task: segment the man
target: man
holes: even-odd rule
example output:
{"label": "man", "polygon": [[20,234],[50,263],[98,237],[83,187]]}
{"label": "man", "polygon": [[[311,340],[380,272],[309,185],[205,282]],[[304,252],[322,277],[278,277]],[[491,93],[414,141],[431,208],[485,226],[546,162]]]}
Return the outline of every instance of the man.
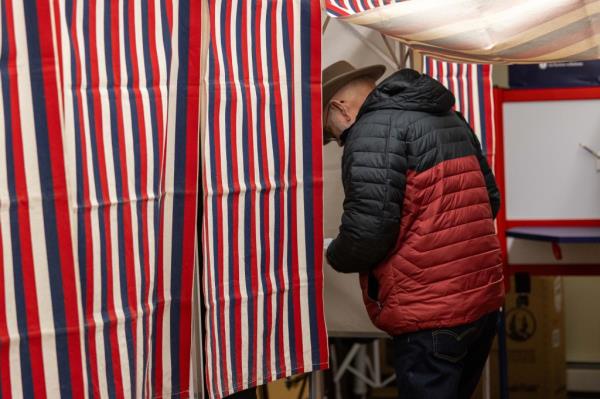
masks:
{"label": "man", "polygon": [[339,235],[327,248],[327,258],[333,268],[344,273],[360,272],[360,283],[367,310],[373,323],[393,337],[395,366],[401,398],[469,398],[477,385],[495,334],[499,307],[503,304],[504,292],[500,247],[493,222],[499,208],[499,196],[494,177],[481,151],[479,141],[461,116],[453,111],[454,97],[444,86],[427,76],[408,69],[397,72],[375,87],[375,81],[383,72],[381,66],[357,70],[342,60],[323,72],[324,122],[324,139],[343,145],[342,174],[345,195],[344,208]]}

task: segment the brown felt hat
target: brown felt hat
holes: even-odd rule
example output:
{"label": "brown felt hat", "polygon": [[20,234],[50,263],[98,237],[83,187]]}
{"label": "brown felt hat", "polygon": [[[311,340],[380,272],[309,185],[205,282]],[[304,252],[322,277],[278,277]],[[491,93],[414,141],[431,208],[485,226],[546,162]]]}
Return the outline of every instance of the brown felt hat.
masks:
{"label": "brown felt hat", "polygon": [[368,77],[377,80],[383,75],[386,69],[385,65],[374,65],[362,68],[354,68],[349,62],[341,60],[331,65],[324,69],[322,75],[322,89],[323,107],[327,105],[336,92],[352,80],[364,77]]}

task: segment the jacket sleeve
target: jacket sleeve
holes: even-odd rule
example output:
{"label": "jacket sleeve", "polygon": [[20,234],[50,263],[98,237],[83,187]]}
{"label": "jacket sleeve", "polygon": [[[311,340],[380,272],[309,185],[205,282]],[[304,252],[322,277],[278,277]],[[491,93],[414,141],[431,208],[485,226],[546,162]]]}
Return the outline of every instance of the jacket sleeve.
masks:
{"label": "jacket sleeve", "polygon": [[405,152],[406,143],[400,139],[401,133],[388,123],[357,126],[353,127],[352,138],[345,146],[343,160],[343,179],[345,195],[344,208],[339,234],[327,248],[327,260],[336,271],[347,273],[367,272],[384,260],[395,246],[399,233],[406,178],[407,160]]}
{"label": "jacket sleeve", "polygon": [[472,133],[470,137],[475,148],[480,167],[484,176],[489,198],[494,219],[496,218],[500,208],[500,193],[498,189],[494,175],[485,157],[482,152],[482,147],[478,138],[464,118],[462,114],[458,112],[455,112],[464,122]]}

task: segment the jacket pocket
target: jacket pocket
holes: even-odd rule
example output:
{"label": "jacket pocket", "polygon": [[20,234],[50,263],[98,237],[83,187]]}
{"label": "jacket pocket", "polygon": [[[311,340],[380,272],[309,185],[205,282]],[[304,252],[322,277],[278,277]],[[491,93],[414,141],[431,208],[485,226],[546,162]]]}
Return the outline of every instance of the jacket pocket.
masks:
{"label": "jacket pocket", "polygon": [[375,276],[371,270],[368,274],[367,283],[367,298],[378,305],[379,309],[381,309],[381,303],[379,300],[379,282]]}
{"label": "jacket pocket", "polygon": [[454,363],[456,363],[460,361],[468,354],[469,344],[477,329],[474,325],[467,328],[445,329],[436,330],[432,332],[433,346],[433,355],[438,358]]}

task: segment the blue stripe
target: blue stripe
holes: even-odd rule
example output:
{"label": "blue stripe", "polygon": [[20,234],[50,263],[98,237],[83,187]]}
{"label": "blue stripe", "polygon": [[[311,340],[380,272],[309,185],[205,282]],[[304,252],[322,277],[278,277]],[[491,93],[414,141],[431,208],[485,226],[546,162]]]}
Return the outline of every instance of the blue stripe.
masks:
{"label": "blue stripe", "polygon": [[[79,104],[73,91],[74,140],[76,149],[75,154],[77,191],[76,189],[77,201],[77,214],[78,258],[80,278],[81,295],[81,299],[84,321],[84,348],[86,356],[86,371],[88,379],[88,396],[93,397],[94,388],[92,382],[90,351],[89,342],[87,338],[90,327],[85,319],[87,314],[90,310],[87,306],[86,299],[88,295],[88,289],[93,290],[93,287],[87,287],[87,274],[90,269],[90,273],[94,265],[88,265],[87,260],[87,250],[86,245],[89,241],[86,235],[85,222],[85,215],[90,212],[88,204],[85,197],[83,188],[84,184],[83,152],[83,146],[81,138],[81,129],[79,117],[80,113]],[[72,0],[67,0],[65,5],[67,25],[69,29],[69,39],[71,39],[70,32],[73,25],[72,14],[73,16],[73,5]],[[71,76],[75,77],[77,72],[75,57],[75,53],[71,44],[70,48],[71,64]]]}
{"label": "blue stripe", "polygon": [[[187,117],[187,100],[188,82],[190,27],[190,3],[184,0],[180,5],[178,18],[179,30],[178,52],[180,60],[179,64],[176,101],[175,142],[175,149],[176,156],[174,162],[174,188],[172,222],[172,238],[173,243],[171,257],[171,291],[172,295],[171,314],[171,337],[178,337],[181,329],[181,293],[183,264],[183,243],[185,194],[186,190],[186,165]],[[178,339],[171,339],[171,354],[172,392],[177,393],[181,392],[181,373],[189,373],[189,370],[180,370],[180,347]]]}
{"label": "blue stripe", "polygon": [[[119,272],[121,295],[121,304],[125,318],[125,337],[127,341],[127,351],[129,363],[129,375],[131,387],[131,392],[135,392],[136,382],[135,362],[136,362],[132,324],[136,322],[129,308],[128,286],[135,286],[135,281],[127,281],[127,268],[135,264],[128,265],[125,258],[125,240],[129,239],[125,234],[124,207],[129,206],[123,197],[124,185],[120,171],[125,165],[120,165],[119,158],[119,149],[118,134],[115,126],[113,133],[113,158],[115,171],[116,189],[117,196],[120,201],[117,207],[117,213],[119,241]],[[127,71],[127,92],[129,96],[129,105],[131,113],[131,134],[133,141],[133,173],[135,185],[135,195],[129,193],[129,199],[136,198],[136,204],[138,219],[141,214],[141,203],[140,199],[142,195],[140,176],[141,164],[140,133],[140,126],[135,99],[135,91],[140,89],[139,85],[134,87],[132,58],[137,56],[131,48],[129,30],[135,29],[130,22],[129,5],[131,0],[124,0],[123,5],[123,18],[125,29],[121,32],[125,46],[125,64]],[[143,247],[139,247],[140,265],[144,265]],[[138,231],[138,241],[143,233],[141,227]],[[123,60],[121,60],[121,68],[123,68]],[[135,239],[132,232],[131,240]],[[141,226],[141,220],[136,220]],[[132,223],[136,222],[132,217]],[[129,133],[125,130],[124,134]]]}
{"label": "blue stripe", "polygon": [[[236,323],[235,316],[239,303],[235,294],[234,267],[235,267],[233,241],[234,237],[233,224],[233,215],[235,211],[233,207],[233,201],[235,193],[231,194],[234,187],[233,182],[233,168],[232,151],[225,151],[227,169],[226,173],[227,177],[227,181],[226,186],[229,190],[227,196],[227,207],[224,211],[226,215],[228,226],[228,263],[222,266],[229,269],[229,278],[224,285],[229,291],[229,329],[228,333],[230,342],[230,348],[235,348],[236,336],[239,328],[235,328]],[[232,134],[234,127],[230,118],[232,103],[233,82],[229,81],[230,72],[229,59],[226,48],[229,44],[226,40],[225,29],[227,29],[233,24],[233,20],[228,22],[226,12],[228,5],[224,3],[220,10],[221,42],[221,58],[223,61],[223,71],[225,78],[225,108],[225,122],[224,131],[228,133],[222,145],[226,145],[228,149],[233,145]],[[229,355],[231,367],[230,371],[231,379],[233,383],[232,390],[237,391],[237,383],[238,379],[237,372],[235,365],[238,354],[235,350],[229,350]],[[221,132],[214,132],[220,135]]]}
{"label": "blue stripe", "polygon": [[[321,277],[315,276],[314,267],[316,261],[313,250],[315,246],[315,230],[322,227],[320,223],[315,223],[313,206],[315,206],[313,197],[314,193],[313,188],[314,182],[312,178],[313,172],[312,136],[314,133],[311,128],[312,122],[312,96],[311,92],[312,86],[311,65],[313,55],[311,51],[311,29],[300,29],[301,41],[301,55],[302,107],[302,132],[304,176],[305,184],[304,188],[306,253],[308,294],[312,359],[314,365],[321,357],[319,344],[318,317],[317,312],[315,287],[316,279]],[[301,2],[301,21],[300,26],[304,27],[311,26],[311,2]]]}
{"label": "blue stripe", "polygon": [[2,16],[2,47],[0,51],[0,74],[2,82],[2,95],[6,130],[5,131],[7,182],[10,200],[9,212],[10,220],[12,260],[14,279],[16,314],[19,339],[20,370],[23,396],[27,398],[34,397],[33,387],[32,368],[29,347],[29,337],[26,318],[27,312],[25,300],[26,290],[24,284],[19,228],[18,206],[19,202],[17,197],[15,181],[16,182],[13,149],[13,131],[12,120],[10,82],[8,70],[9,48],[7,26],[6,3],[0,2]]}
{"label": "blue stripe", "polygon": [[[106,228],[103,215],[107,200],[102,197],[99,157],[96,142],[95,114],[93,103],[92,90],[86,90],[86,95],[89,123],[89,129],[92,152],[92,159],[94,179],[96,190],[96,199],[100,205],[98,209],[98,218],[100,242],[100,255],[101,279],[100,283],[101,291],[101,311],[103,322],[103,334],[105,350],[105,365],[107,369],[107,377],[108,393],[110,397],[116,396],[115,375],[113,368],[111,354],[113,350],[110,341],[110,328],[114,321],[110,319],[108,312],[108,303],[107,286],[109,267],[107,260]],[[89,24],[84,21],[89,21],[89,2],[83,2],[83,23],[85,63],[86,67],[85,76],[92,77],[90,57],[91,45],[89,37]]]}
{"label": "blue stripe", "polygon": [[[290,143],[287,156],[291,163],[295,140],[295,134],[299,134],[293,125],[293,116],[295,116],[295,111],[292,88],[294,84],[294,76],[292,76],[292,52],[290,46],[290,31],[294,31],[294,21],[288,21],[288,12],[289,2],[284,1],[282,5],[282,24],[284,59],[286,71],[286,81],[288,101],[287,103],[289,128],[288,141]],[[295,314],[300,311],[294,307],[294,297],[302,294],[299,291],[300,287],[293,285],[293,272],[299,265],[294,263],[292,255],[294,250],[297,250],[297,242],[292,242],[291,238],[294,230],[290,219],[287,222],[287,234],[288,238],[287,249],[287,269],[288,279],[290,287],[287,291],[288,301],[288,313],[292,316],[288,320],[289,348],[290,362],[292,370],[298,369],[298,354],[296,352],[296,331],[300,326],[296,326]],[[296,210],[292,208],[293,190],[288,189],[287,203],[288,215],[296,214]],[[289,181],[297,176],[292,176],[290,165],[289,163],[286,172]]]}
{"label": "blue stripe", "polygon": [[479,113],[480,117],[481,129],[480,134],[481,138],[482,150],[484,156],[488,155],[487,154],[487,146],[486,133],[487,129],[485,109],[484,94],[484,83],[483,66],[478,64],[477,69],[478,92],[479,100],[479,110],[475,110]]}
{"label": "blue stripe", "polygon": [[66,310],[64,304],[63,277],[61,271],[61,261],[59,252],[57,219],[50,152],[49,132],[47,122],[47,112],[43,72],[46,68],[47,60],[42,61],[41,45],[39,37],[37,10],[34,5],[28,4],[24,8],[30,68],[30,79],[32,91],[32,104],[36,138],[44,224],[48,270],[54,322],[56,346],[61,397],[66,398],[72,397],[70,371],[70,363],[67,335],[68,327],[66,321]]}
{"label": "blue stripe", "polygon": [[424,74],[431,76],[434,78],[436,77],[432,76],[432,73],[430,69],[429,63],[429,59],[428,57],[424,57],[423,60],[424,70]]}
{"label": "blue stripe", "polygon": [[[246,293],[247,301],[248,341],[250,344],[254,342],[255,336],[256,321],[254,318],[255,297],[257,293],[253,292],[251,275],[252,271],[252,260],[257,255],[251,251],[251,229],[252,225],[250,221],[254,214],[251,205],[251,199],[256,193],[251,190],[251,186],[249,154],[249,145],[252,139],[248,124],[250,111],[247,106],[247,102],[249,94],[249,90],[246,85],[249,81],[245,81],[241,88],[241,100],[243,117],[242,122],[242,133],[243,174],[238,178],[243,179],[247,191],[244,197],[244,219],[245,223],[243,229],[244,234],[243,239],[245,244],[244,249],[244,257]],[[242,2],[238,2],[237,14],[239,23],[236,24],[236,50],[238,62],[237,76],[241,79],[245,78],[250,79],[244,76],[244,70],[243,66],[247,59],[242,48],[242,38],[247,32],[241,32]],[[252,379],[256,372],[254,365],[256,352],[251,346],[248,351],[248,365],[247,382],[249,386],[253,383]],[[247,13],[247,18],[252,17],[252,9],[251,12]]]}
{"label": "blue stripe", "polygon": [[277,307],[274,313],[276,330],[274,331],[275,337],[275,350],[274,354],[277,374],[277,378],[281,377],[282,365],[278,355],[283,352],[284,348],[279,336],[278,331],[282,323],[283,304],[279,297],[283,292],[278,276],[279,269],[284,266],[279,263],[280,257],[280,252],[279,243],[283,238],[280,226],[283,216],[281,210],[281,204],[279,198],[282,182],[278,180],[282,161],[279,154],[280,146],[284,143],[279,143],[279,134],[276,117],[277,105],[275,101],[275,86],[278,82],[273,82],[273,72],[277,67],[274,63],[272,49],[272,42],[271,38],[274,27],[271,23],[272,13],[276,12],[273,3],[269,2],[267,5],[265,26],[266,30],[266,54],[268,74],[270,101],[268,105],[270,110],[270,128],[267,132],[271,137],[267,136],[267,140],[271,139],[274,163],[273,167],[275,180],[273,189],[274,191],[274,227],[273,238],[274,256],[272,260],[273,270],[275,278],[275,288],[272,295],[275,295]]}

